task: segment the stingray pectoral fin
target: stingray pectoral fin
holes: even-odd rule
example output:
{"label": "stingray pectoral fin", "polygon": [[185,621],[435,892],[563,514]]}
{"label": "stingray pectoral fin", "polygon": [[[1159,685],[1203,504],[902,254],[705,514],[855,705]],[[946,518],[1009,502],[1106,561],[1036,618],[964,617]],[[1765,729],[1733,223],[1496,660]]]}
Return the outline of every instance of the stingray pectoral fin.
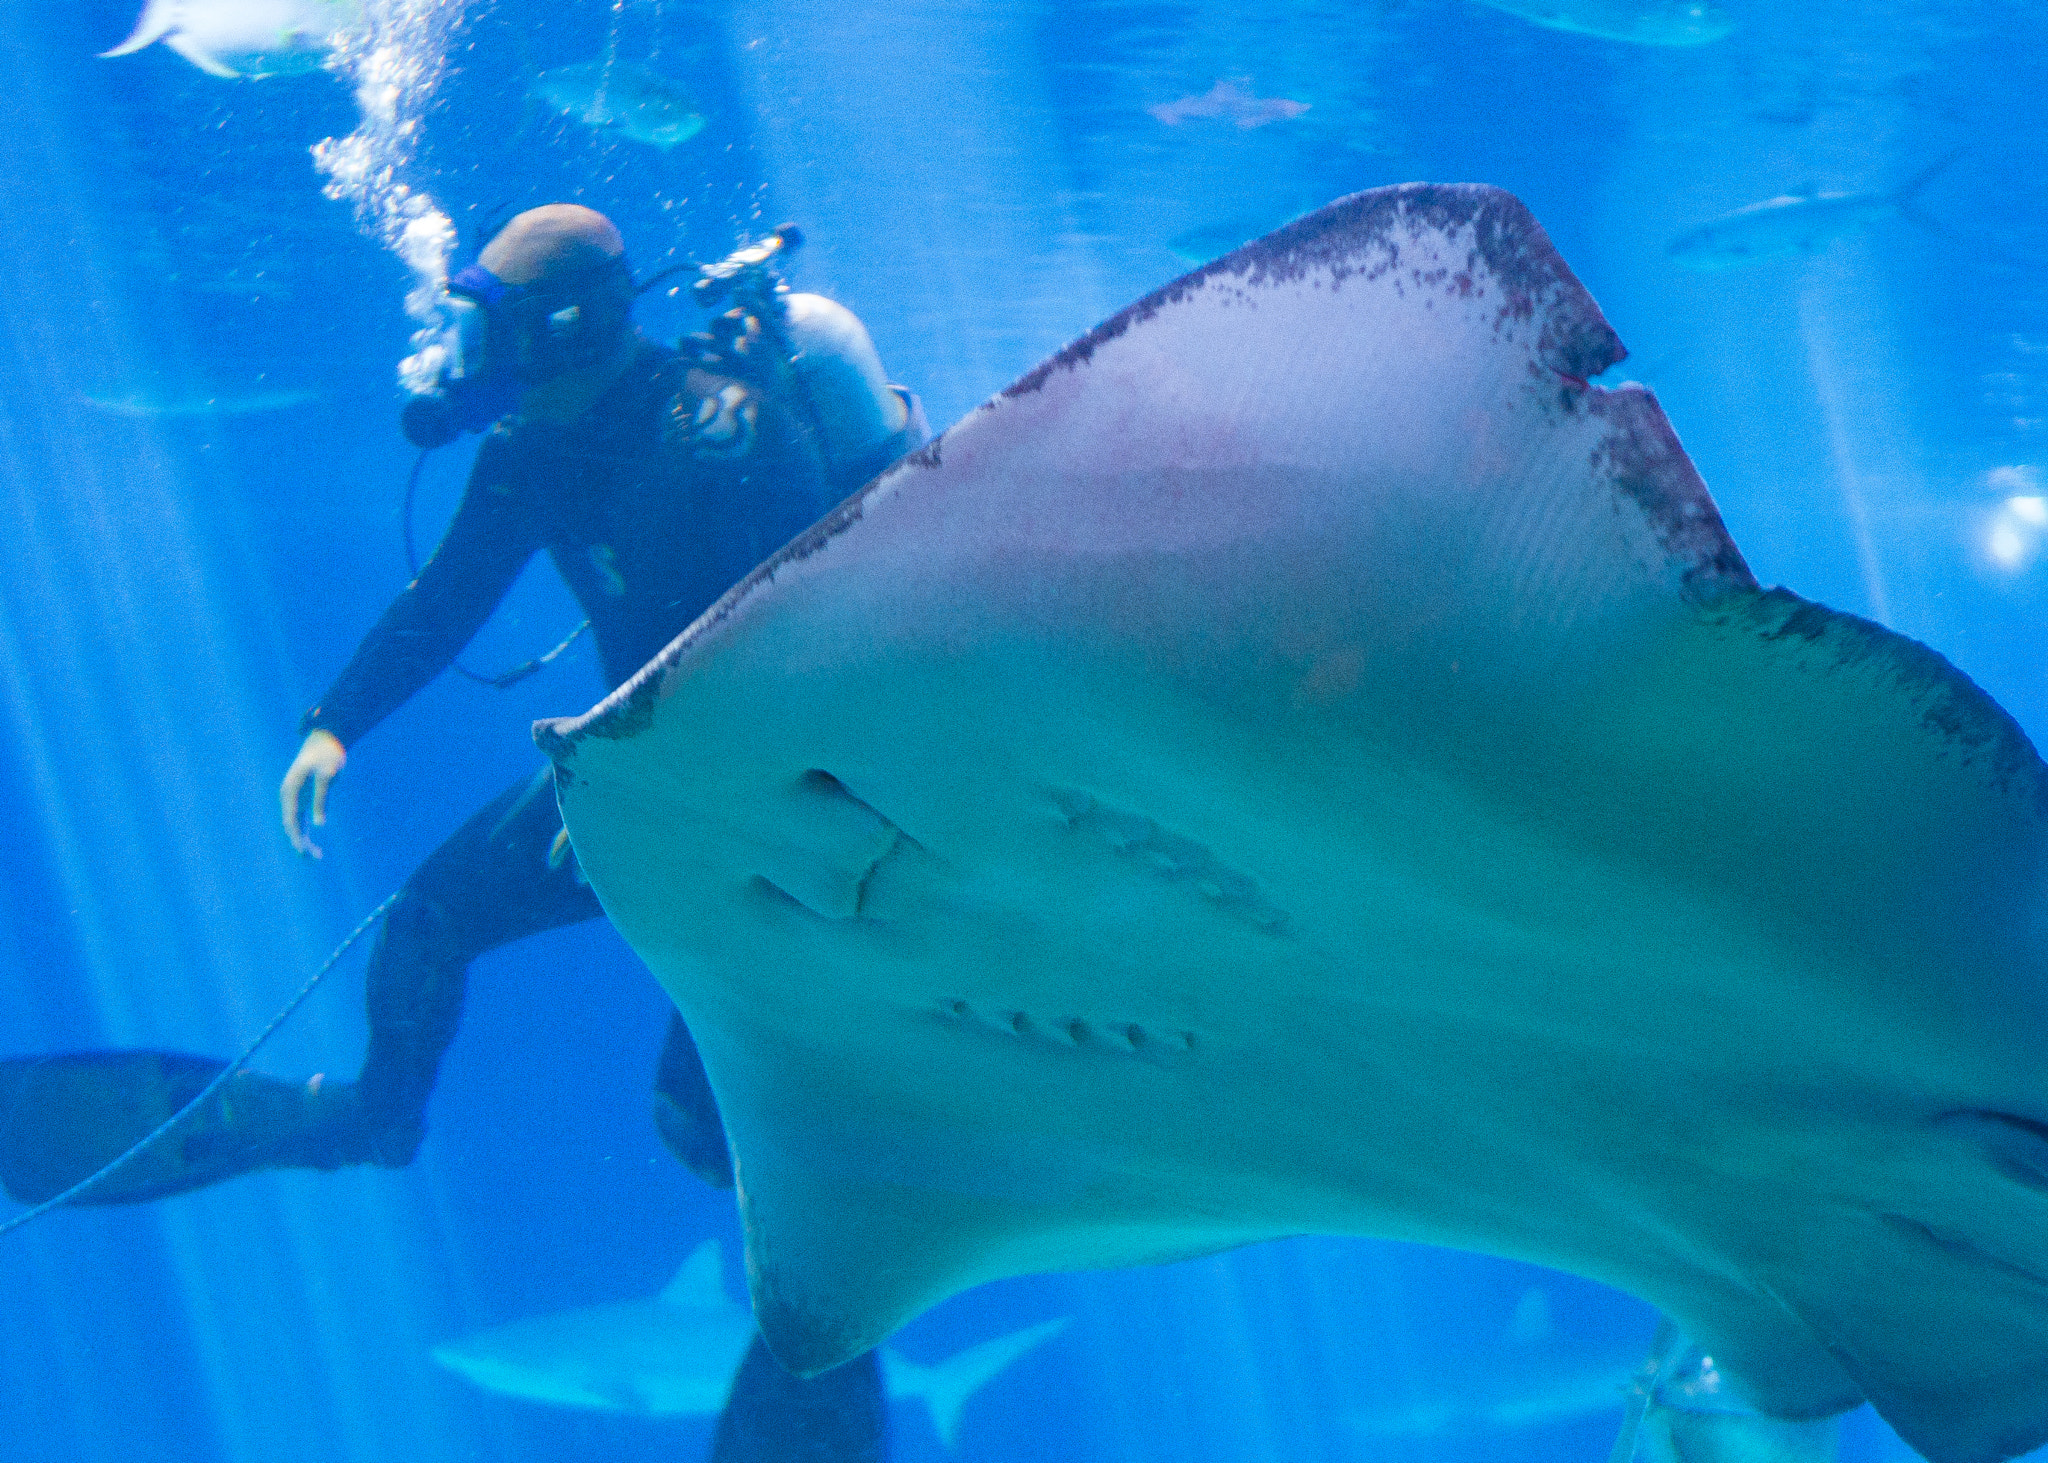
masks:
{"label": "stingray pectoral fin", "polygon": [[1770,1416],[1791,1420],[1829,1417],[1857,1406],[1864,1398],[1856,1382],[1831,1358],[1802,1320],[1776,1298],[1748,1289],[1702,1283],[1689,1294],[1668,1299],[1667,1306],[1687,1338],[1712,1360],[1716,1370],[1731,1381],[1743,1402]]}
{"label": "stingray pectoral fin", "polygon": [[1740,1281],[1718,1288],[1706,1282],[1662,1297],[1673,1315],[1746,1401],[1774,1418],[1821,1418],[1865,1399],[1914,1449],[1935,1463],[1996,1463],[2038,1447],[2048,1429],[2048,1280],[2048,1148],[2038,1121],[2009,1113],[1973,1110],[1863,1133],[1845,1129],[1825,1145],[1842,1172],[1863,1172],[1863,1181],[1842,1187],[1861,1198],[1776,1199],[1774,1223],[1746,1241],[1763,1246],[1740,1259]]}
{"label": "stingray pectoral fin", "polygon": [[[2048,1041],[2048,772],[2016,724],[1938,654],[1753,580],[1653,397],[1591,385],[1621,346],[1524,208],[1491,189],[1414,185],[1344,199],[1153,294],[1060,353],[784,548],[587,718],[540,728],[578,856],[607,912],[664,983],[697,1037],[738,1164],[760,1322],[790,1365],[828,1367],[953,1290],[1006,1275],[1131,1263],[1292,1232],[1356,1233],[1446,1243],[1569,1269],[1640,1292],[1725,1348],[1760,1400],[1791,1415],[1869,1398],[1937,1463],[1983,1463],[2048,1437],[2048,1294],[2038,1286],[2040,1050]],[[1935,1134],[1933,1119],[1960,1110],[2022,1117]]]}
{"label": "stingray pectoral fin", "polygon": [[[1087,1206],[1052,1182],[1043,1205],[1021,1204],[1009,1182],[1011,1165],[1036,1168],[1041,1155],[1005,1154],[1002,1141],[950,1143],[941,1133],[923,1150],[888,1154],[858,1147],[843,1091],[833,1111],[786,1112],[787,1103],[758,1104],[740,1096],[731,1106],[745,1114],[734,1133],[748,1278],[757,1325],[778,1360],[799,1376],[812,1376],[860,1356],[928,1307],[977,1284],[1015,1274],[1171,1262],[1273,1236],[1273,1230],[1209,1232],[1192,1223],[1089,1223],[1075,1218]],[[793,1080],[783,1090],[796,1096],[815,1089]]]}
{"label": "stingray pectoral fin", "polygon": [[1902,1438],[1934,1463],[1994,1463],[2037,1448],[2048,1433],[2048,1220],[2048,1206],[2031,1122],[1972,1112],[1938,1123],[1928,1154],[1960,1155],[1962,1162],[1916,1164],[1919,1172],[1942,1174],[1941,1185],[1917,1185],[1894,1208],[1835,1212],[1808,1233],[1802,1262],[1769,1279]]}
{"label": "stingray pectoral fin", "polygon": [[1886,1280],[1817,1298],[1805,1308],[1881,1416],[1917,1451],[1933,1463],[1997,1463],[2031,1451],[2048,1432],[2048,1383],[2041,1368],[2043,1340],[2037,1320],[2048,1294],[2039,1281],[2017,1280],[1988,1286],[1981,1257],[1953,1247],[1955,1236],[1922,1231],[1909,1237],[1926,1251],[1895,1290]]}
{"label": "stingray pectoral fin", "polygon": [[149,0],[136,25],[128,37],[117,46],[98,54],[103,58],[111,58],[134,53],[163,38],[178,23],[183,0]]}

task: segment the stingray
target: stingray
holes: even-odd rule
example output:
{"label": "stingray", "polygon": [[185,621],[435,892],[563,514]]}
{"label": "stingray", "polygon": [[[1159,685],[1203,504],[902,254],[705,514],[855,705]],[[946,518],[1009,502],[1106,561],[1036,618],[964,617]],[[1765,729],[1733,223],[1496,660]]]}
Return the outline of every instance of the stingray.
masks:
{"label": "stingray", "polygon": [[1672,1315],[1751,1404],[1778,1418],[1824,1417],[1865,1399],[1936,1463],[2002,1460],[2048,1438],[2047,774],[2016,722],[1944,658],[1916,642],[1755,580],[1652,395],[1591,384],[1624,350],[1526,209],[1492,188],[1407,185],[1344,199],[1169,285],[1062,351],[786,546],[589,715],[537,726],[586,877],[695,1031],[734,1151],[757,1321],[782,1361],[807,1374],[852,1357],[945,1296],[1002,1276],[1159,1262],[1306,1231],[1429,1242],[1544,1264],[1634,1292]]}

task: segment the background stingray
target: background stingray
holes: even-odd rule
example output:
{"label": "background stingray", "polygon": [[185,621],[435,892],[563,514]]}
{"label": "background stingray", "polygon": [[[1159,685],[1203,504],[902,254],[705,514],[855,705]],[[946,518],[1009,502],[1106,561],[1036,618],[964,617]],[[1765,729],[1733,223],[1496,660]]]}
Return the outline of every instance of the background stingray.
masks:
{"label": "background stingray", "polygon": [[1880,628],[1755,583],[1652,398],[1586,386],[1622,349],[1525,209],[1494,189],[1415,186],[1355,195],[1156,293],[1058,355],[772,559],[589,718],[540,728],[590,881],[697,1031],[737,1158],[758,1320],[785,1362],[813,1371],[853,1355],[943,1296],[1004,1274],[1146,1262],[1307,1230],[1425,1239],[1549,1264],[1624,1287],[1668,1309],[1767,1412],[1812,1417],[1870,1399],[1907,1440],[1941,1463],[2007,1457],[2048,1436],[2041,956],[2044,768],[2012,720],[1935,653]]}

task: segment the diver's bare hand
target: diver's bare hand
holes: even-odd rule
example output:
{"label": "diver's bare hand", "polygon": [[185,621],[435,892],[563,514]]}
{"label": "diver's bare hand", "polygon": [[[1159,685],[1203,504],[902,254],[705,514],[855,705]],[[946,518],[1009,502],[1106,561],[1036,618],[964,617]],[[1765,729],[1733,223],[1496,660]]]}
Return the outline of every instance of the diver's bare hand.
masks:
{"label": "diver's bare hand", "polygon": [[320,858],[324,853],[303,830],[300,820],[301,796],[309,777],[312,781],[311,824],[316,827],[325,826],[328,788],[346,763],[347,755],[343,746],[333,734],[323,729],[316,729],[308,734],[281,784],[280,797],[283,827],[295,850],[303,856]]}

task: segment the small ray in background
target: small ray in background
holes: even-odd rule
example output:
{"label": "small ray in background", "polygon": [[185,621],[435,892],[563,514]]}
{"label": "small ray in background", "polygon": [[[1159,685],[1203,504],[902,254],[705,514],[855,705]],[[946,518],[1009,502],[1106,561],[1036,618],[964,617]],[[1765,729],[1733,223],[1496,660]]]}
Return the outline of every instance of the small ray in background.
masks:
{"label": "small ray in background", "polygon": [[1227,119],[1240,129],[1248,130],[1298,117],[1309,110],[1310,104],[1278,97],[1260,98],[1253,93],[1249,77],[1219,79],[1206,94],[1184,96],[1174,101],[1147,106],[1146,112],[1166,125],[1177,126],[1190,119]]}

